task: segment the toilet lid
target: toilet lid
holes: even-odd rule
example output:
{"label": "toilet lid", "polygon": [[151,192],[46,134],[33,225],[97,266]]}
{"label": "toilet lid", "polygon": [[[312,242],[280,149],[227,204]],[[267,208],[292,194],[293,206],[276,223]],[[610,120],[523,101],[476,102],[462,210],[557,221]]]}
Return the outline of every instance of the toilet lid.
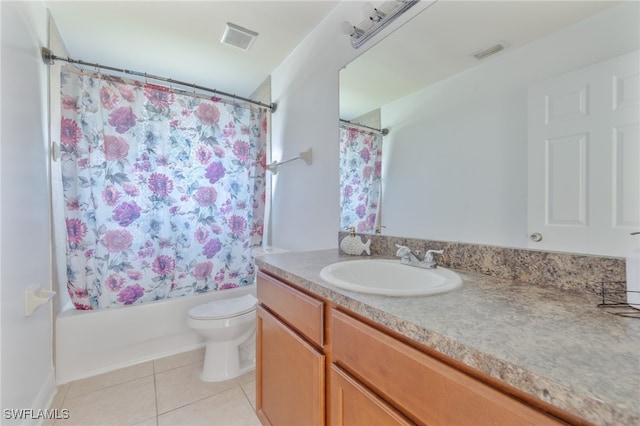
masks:
{"label": "toilet lid", "polygon": [[195,319],[212,319],[230,317],[240,315],[252,310],[256,307],[257,300],[251,293],[240,297],[216,300],[191,308],[188,312],[189,316]]}

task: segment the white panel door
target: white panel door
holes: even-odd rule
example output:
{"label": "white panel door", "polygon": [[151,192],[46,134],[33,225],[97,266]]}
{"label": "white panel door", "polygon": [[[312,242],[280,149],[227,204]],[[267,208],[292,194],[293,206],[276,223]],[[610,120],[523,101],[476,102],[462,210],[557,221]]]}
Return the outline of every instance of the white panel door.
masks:
{"label": "white panel door", "polygon": [[640,57],[637,51],[544,81],[530,88],[528,102],[528,218],[529,248],[622,256],[638,244],[638,238],[629,236],[630,232],[640,230],[640,79]]}

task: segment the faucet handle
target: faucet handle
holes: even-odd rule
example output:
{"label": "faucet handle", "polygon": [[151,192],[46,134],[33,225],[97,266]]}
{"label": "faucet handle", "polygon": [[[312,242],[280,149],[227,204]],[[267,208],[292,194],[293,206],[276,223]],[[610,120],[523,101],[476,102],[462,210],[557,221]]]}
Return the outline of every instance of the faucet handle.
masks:
{"label": "faucet handle", "polygon": [[443,250],[428,250],[425,255],[425,256],[424,260],[427,262],[434,262],[434,258],[433,255],[436,254],[443,254]]}
{"label": "faucet handle", "polygon": [[399,257],[403,257],[408,256],[411,252],[411,250],[406,246],[395,244],[395,245],[398,249],[396,252],[395,256]]}

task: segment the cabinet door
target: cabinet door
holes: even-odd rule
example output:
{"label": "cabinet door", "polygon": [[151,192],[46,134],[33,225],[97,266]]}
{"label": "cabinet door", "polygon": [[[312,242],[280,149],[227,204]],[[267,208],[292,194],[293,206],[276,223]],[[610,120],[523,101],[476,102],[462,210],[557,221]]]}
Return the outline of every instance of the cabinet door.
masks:
{"label": "cabinet door", "polygon": [[333,364],[330,373],[330,403],[329,424],[337,426],[378,426],[413,425],[407,419],[361,384]]}
{"label": "cabinet door", "polygon": [[259,305],[257,312],[257,411],[262,423],[276,426],[303,425],[323,425],[325,420],[324,387],[325,376],[324,371],[325,356],[320,353],[293,331]]}

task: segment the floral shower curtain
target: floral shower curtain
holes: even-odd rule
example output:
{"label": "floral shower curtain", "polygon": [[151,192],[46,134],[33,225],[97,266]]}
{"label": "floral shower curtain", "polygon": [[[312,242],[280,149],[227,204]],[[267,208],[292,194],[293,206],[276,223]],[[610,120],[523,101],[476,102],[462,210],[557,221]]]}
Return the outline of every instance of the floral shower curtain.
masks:
{"label": "floral shower curtain", "polygon": [[355,227],[357,232],[373,233],[378,220],[378,213],[381,183],[382,135],[371,132],[363,131],[353,127],[340,127],[340,183],[341,229],[346,229],[350,227]]}
{"label": "floral shower curtain", "polygon": [[67,286],[72,301],[77,309],[94,309],[133,304],[252,284],[255,271],[250,247],[261,244],[265,195],[266,111],[240,107],[215,98],[209,98],[150,84],[64,67],[62,73],[61,158],[67,232]]}

